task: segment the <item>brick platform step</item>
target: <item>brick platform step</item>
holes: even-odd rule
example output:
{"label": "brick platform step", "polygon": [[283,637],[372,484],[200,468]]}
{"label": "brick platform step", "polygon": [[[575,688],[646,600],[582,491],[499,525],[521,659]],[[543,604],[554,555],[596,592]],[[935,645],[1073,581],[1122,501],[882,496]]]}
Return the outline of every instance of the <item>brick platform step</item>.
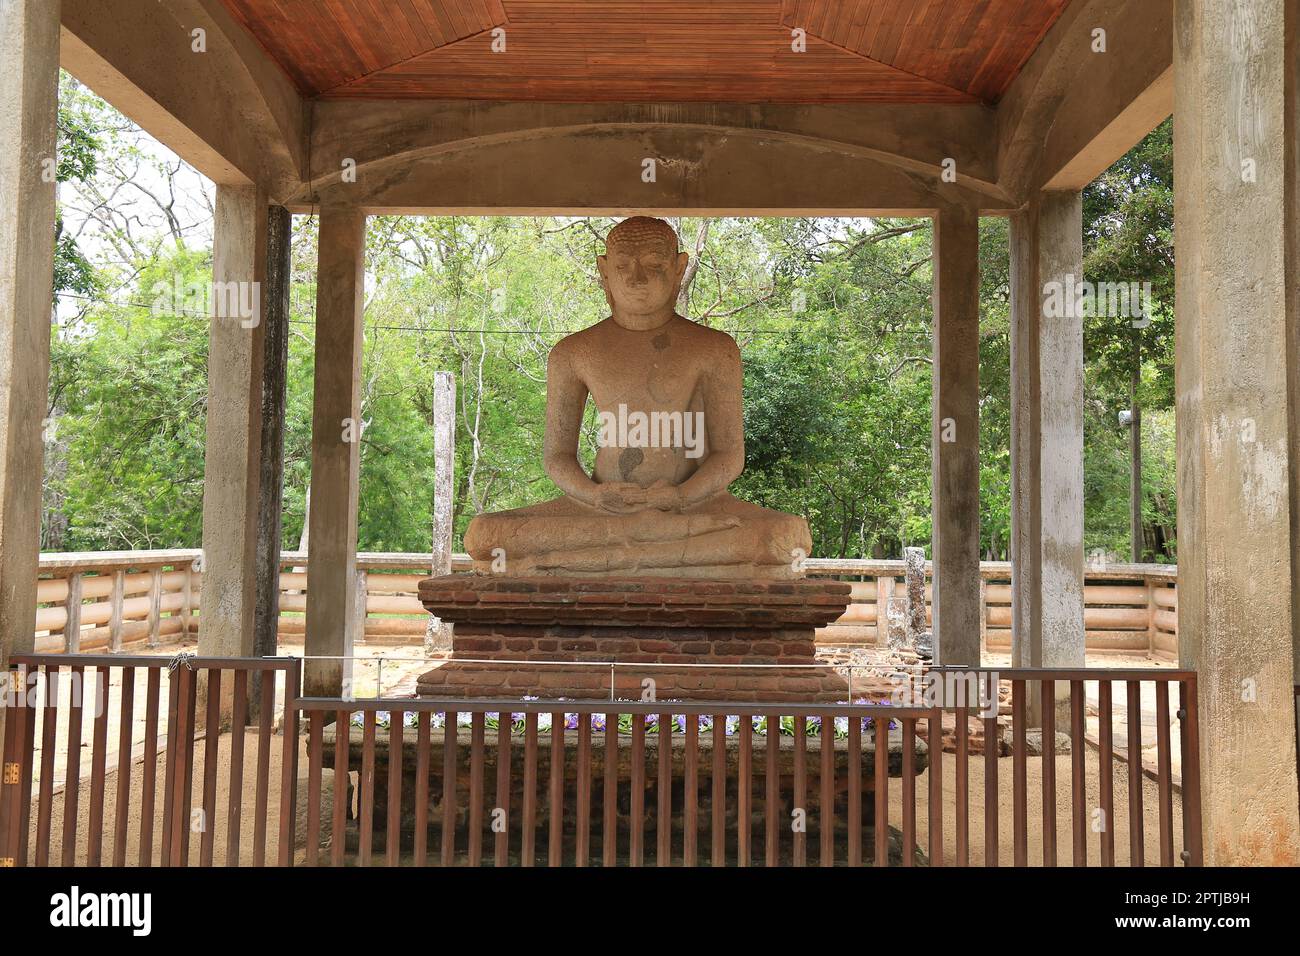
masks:
{"label": "brick platform step", "polygon": [[[612,678],[614,698],[638,701],[651,686],[656,700],[834,703],[848,700],[848,682],[828,666],[794,670],[757,667],[704,668],[656,665],[618,666]],[[526,664],[451,660],[419,677],[416,695],[435,698],[506,699],[528,696],[585,700],[610,698],[611,676],[609,667],[594,666]],[[870,693],[870,688],[854,684],[855,699]]]}
{"label": "brick platform step", "polygon": [[850,584],[818,580],[744,582],[643,577],[578,578],[558,577],[519,577],[485,574],[455,574],[425,579],[419,585],[420,600],[431,613],[450,623],[597,626],[642,625],[651,627],[776,629],[822,627],[838,619],[851,601]]}

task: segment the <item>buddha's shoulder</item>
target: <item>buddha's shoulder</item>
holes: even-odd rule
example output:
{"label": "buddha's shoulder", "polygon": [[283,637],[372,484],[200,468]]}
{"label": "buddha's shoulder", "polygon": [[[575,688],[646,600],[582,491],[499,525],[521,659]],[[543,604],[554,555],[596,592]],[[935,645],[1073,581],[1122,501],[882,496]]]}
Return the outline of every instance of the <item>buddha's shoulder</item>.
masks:
{"label": "buddha's shoulder", "polygon": [[674,319],[673,331],[687,340],[693,349],[706,350],[713,354],[729,354],[738,352],[738,347],[734,338],[725,332],[706,326],[694,321],[679,316]]}

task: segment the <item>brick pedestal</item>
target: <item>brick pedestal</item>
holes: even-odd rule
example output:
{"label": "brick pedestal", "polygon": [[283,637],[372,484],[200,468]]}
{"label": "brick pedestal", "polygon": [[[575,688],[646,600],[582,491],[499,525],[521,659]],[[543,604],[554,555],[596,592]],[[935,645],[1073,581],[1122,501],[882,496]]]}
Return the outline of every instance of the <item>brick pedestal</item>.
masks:
{"label": "brick pedestal", "polygon": [[455,624],[451,659],[418,679],[420,696],[485,698],[530,696],[590,699],[616,698],[641,699],[651,680],[655,699],[831,702],[847,700],[848,682],[815,658],[815,629],[839,618],[850,599],[850,585],[828,581],[738,582],[641,577],[604,579],[483,575],[450,575],[421,581],[419,597],[432,614]]}

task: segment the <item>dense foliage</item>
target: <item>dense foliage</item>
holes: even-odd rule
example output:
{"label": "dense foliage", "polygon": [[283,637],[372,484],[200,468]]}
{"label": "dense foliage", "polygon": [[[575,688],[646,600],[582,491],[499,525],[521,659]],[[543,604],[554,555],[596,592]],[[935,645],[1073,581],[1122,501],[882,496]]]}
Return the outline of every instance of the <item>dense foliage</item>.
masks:
{"label": "dense foliage", "polygon": [[[679,312],[736,336],[745,361],[746,472],[733,489],[741,497],[807,517],[818,556],[897,556],[903,546],[929,544],[931,241],[929,220],[759,219],[674,220],[694,262]],[[547,350],[565,333],[588,326],[608,313],[593,267],[612,219],[394,217],[371,220],[367,248],[360,545],[365,550],[429,550],[431,517],[433,373],[451,369],[457,376],[456,546],[472,514],[535,502],[557,493],[540,466]],[[111,222],[94,255],[93,302],[59,324],[54,355],[59,439],[48,448],[46,546],[73,549],[197,546],[200,540],[205,408],[206,318],[195,310],[154,308],[163,290],[209,281],[210,245],[173,228],[166,242],[115,241]],[[1171,195],[1168,130],[1160,130],[1090,189],[1086,199],[1088,274],[1156,283],[1159,316],[1142,334],[1141,400],[1147,410],[1147,520],[1173,528],[1171,374]],[[1134,330],[1111,319],[1088,326],[1087,529],[1089,547],[1124,553],[1128,548],[1127,438],[1115,415],[1128,406]],[[1010,460],[1007,222],[982,222],[981,431],[982,537],[987,557],[1005,558],[1009,539]],[[299,543],[309,486],[316,221],[295,218],[285,486],[285,546]],[[87,187],[106,195],[125,146],[109,127],[118,119],[104,106],[82,114],[98,164]],[[165,163],[138,172],[145,194],[164,195]],[[583,448],[594,450],[594,419]],[[96,141],[95,118],[107,132]]]}

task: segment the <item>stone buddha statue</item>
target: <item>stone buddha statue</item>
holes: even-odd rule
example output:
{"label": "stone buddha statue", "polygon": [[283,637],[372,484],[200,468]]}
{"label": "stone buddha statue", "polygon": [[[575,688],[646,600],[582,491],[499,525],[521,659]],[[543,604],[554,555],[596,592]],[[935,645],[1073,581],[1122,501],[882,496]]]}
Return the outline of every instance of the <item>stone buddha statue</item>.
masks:
{"label": "stone buddha statue", "polygon": [[[522,575],[606,576],[637,575],[766,580],[801,577],[798,561],[811,551],[810,532],[804,519],[737,500],[726,489],[744,470],[741,357],[734,339],[675,314],[675,306],[688,260],[671,225],[659,219],[633,216],[612,228],[597,264],[612,315],[596,325],[563,338],[548,358],[544,467],[564,496],[535,505],[473,518],[464,539],[477,570]],[[597,410],[601,430],[593,473],[588,476],[578,460],[579,435],[589,397]]]}

